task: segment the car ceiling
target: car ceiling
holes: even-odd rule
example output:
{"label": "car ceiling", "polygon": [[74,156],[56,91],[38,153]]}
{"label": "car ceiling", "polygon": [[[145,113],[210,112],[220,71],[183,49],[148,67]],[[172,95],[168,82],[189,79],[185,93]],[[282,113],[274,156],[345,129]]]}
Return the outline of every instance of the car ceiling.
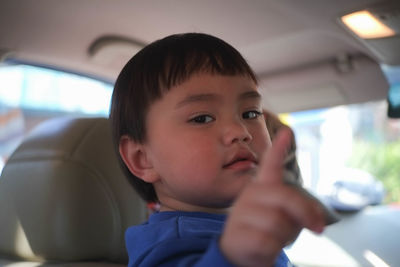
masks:
{"label": "car ceiling", "polygon": [[73,71],[111,81],[115,80],[120,70],[132,54],[132,50],[120,49],[115,45],[111,58],[99,60],[93,52],[93,47],[99,39],[107,39],[129,40],[132,48],[139,47],[173,33],[188,32],[204,32],[220,37],[238,49],[248,61],[260,78],[260,86],[267,99],[264,104],[277,112],[283,112],[361,102],[385,98],[388,85],[375,61],[380,60],[375,53],[338,23],[340,16],[382,1],[370,0],[214,0],[152,0],[111,0],[1,0],[0,5],[0,53],[6,58]]}

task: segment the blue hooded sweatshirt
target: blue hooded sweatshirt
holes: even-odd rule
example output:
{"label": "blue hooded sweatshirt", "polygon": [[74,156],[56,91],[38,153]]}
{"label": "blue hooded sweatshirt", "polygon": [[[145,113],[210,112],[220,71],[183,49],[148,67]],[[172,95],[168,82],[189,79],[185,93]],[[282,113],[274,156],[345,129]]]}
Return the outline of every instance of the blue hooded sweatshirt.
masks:
{"label": "blue hooded sweatshirt", "polygon": [[[186,266],[205,267],[215,266],[222,267],[231,267],[235,266],[227,260],[220,250],[218,244],[218,239],[222,232],[226,215],[197,212],[174,212],[160,212],[152,214],[146,223],[128,228],[125,235],[126,241],[126,245],[129,257],[129,267],[144,267],[161,266],[182,267]],[[283,250],[275,262],[275,267],[285,267],[292,266]]]}

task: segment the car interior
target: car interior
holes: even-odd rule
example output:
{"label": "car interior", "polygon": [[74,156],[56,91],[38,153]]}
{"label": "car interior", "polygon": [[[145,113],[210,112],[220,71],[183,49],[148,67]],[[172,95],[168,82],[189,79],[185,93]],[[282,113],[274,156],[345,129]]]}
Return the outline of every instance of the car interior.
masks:
{"label": "car interior", "polygon": [[[322,114],[329,109],[350,112],[357,105],[377,105],[381,115],[375,110],[350,116],[349,122],[335,119],[333,138],[346,140],[347,127],[380,123],[391,132],[384,137],[394,143],[400,140],[400,4],[398,0],[207,0],[199,1],[167,0],[113,0],[1,0],[0,6],[0,266],[10,267],[57,266],[126,266],[128,261],[124,243],[124,233],[127,227],[141,223],[148,217],[148,208],[129,184],[121,170],[112,144],[108,113],[113,84],[125,63],[144,46],[167,35],[186,32],[202,32],[214,35],[226,41],[239,50],[257,75],[264,108],[276,114],[295,130],[299,161],[305,185],[312,191],[317,189],[319,178],[324,173],[309,162],[318,161],[305,147],[310,147],[320,155],[324,152],[321,139],[329,125],[322,126]],[[325,235],[317,237],[306,231],[288,248],[288,254],[296,266],[399,266],[400,260],[396,245],[400,237],[400,175],[384,185],[391,198],[384,204],[388,211],[379,209],[384,197],[372,205],[362,203],[356,212],[341,212],[341,220],[327,228]],[[341,158],[349,149],[332,145],[331,149]],[[312,129],[305,135],[302,127],[296,128],[301,122]],[[321,252],[316,253],[303,243],[313,243]],[[74,76],[74,81],[67,80],[66,74]],[[372,138],[381,141],[380,137],[367,133]],[[50,79],[41,74],[45,72],[52,74]],[[337,192],[353,196],[350,191]],[[354,135],[364,135],[354,129]],[[317,118],[311,122],[310,113]],[[394,150],[395,161],[400,158]],[[374,25],[374,30],[363,26]],[[386,188],[389,183],[394,189]]]}

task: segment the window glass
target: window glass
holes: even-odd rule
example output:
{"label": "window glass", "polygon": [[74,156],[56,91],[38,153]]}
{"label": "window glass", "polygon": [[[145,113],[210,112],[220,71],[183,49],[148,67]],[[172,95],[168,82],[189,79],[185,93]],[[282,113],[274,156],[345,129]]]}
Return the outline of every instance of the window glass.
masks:
{"label": "window glass", "polygon": [[[394,119],[388,118],[388,103],[385,99],[380,101],[292,113],[283,116],[288,123],[294,130],[296,137],[298,149],[297,154],[304,182],[304,186],[323,198],[336,209],[346,211],[358,210],[369,205],[396,203],[400,203],[400,119]],[[400,87],[400,68],[383,66],[383,70],[388,77],[391,89]]]}
{"label": "window glass", "polygon": [[16,65],[14,66],[4,66],[0,67],[0,101],[1,105],[10,108],[32,109],[42,111],[75,112],[73,113],[91,114],[107,116],[109,108],[110,99],[112,92],[112,86],[103,82],[73,74],[63,72],[49,69],[25,65]]}

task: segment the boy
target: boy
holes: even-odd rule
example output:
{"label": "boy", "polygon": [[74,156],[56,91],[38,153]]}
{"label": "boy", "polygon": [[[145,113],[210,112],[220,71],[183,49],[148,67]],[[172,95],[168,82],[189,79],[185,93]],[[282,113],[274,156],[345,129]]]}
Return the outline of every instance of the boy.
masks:
{"label": "boy", "polygon": [[190,33],[169,36],[150,44],[133,57],[121,71],[114,89],[110,116],[113,126],[113,137],[117,144],[124,169],[133,186],[146,201],[159,203],[161,211],[151,215],[147,223],[129,228],[126,233],[126,243],[131,266],[288,266],[288,259],[281,249],[294,239],[303,227],[321,233],[325,224],[321,207],[318,203],[282,182],[282,168],[285,151],[289,148],[291,136],[287,130],[278,134],[272,146],[262,112],[261,99],[254,73],[237,50],[222,40],[206,34]]}

